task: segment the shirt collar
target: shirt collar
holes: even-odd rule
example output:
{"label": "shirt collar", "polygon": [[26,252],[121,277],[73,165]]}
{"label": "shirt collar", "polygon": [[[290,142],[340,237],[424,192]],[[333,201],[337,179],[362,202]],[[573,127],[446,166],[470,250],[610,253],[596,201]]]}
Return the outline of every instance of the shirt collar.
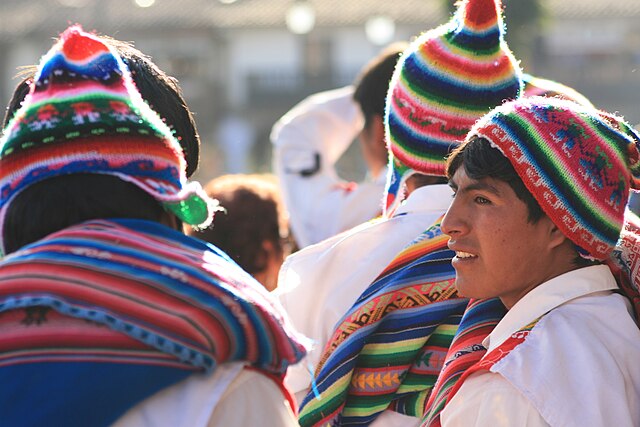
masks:
{"label": "shirt collar", "polygon": [[489,353],[501,344],[514,333],[541,316],[564,303],[576,298],[597,292],[619,289],[617,284],[608,267],[604,265],[596,265],[571,271],[555,277],[543,283],[529,292],[513,306],[483,342]]}
{"label": "shirt collar", "polygon": [[397,210],[394,216],[402,215],[412,212],[429,212],[434,211],[443,212],[447,210],[452,200],[453,192],[451,188],[446,184],[434,184],[417,188],[407,197],[403,203]]}

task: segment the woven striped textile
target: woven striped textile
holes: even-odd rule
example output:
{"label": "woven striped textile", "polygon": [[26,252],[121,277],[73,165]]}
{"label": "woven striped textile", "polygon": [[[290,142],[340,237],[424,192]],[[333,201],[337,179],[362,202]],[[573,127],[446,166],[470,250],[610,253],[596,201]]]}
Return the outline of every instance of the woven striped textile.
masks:
{"label": "woven striped textile", "polygon": [[446,357],[444,366],[429,398],[426,407],[426,411],[422,427],[440,427],[440,414],[449,398],[451,390],[464,372],[480,360],[486,353],[486,348],[482,346],[482,342],[491,332],[506,313],[506,309],[499,299],[491,299],[487,300],[471,300],[464,314]]}
{"label": "woven striped textile", "polygon": [[628,209],[625,213],[625,219],[620,236],[615,248],[606,263],[612,272],[618,284],[624,295],[628,297],[633,306],[636,319],[640,325],[640,218]]}
{"label": "woven striped textile", "polygon": [[398,255],[361,296],[339,323],[324,352],[316,371],[315,389],[307,395],[301,405],[299,420],[301,426],[350,425],[366,425],[374,421],[379,414],[388,408],[413,416],[422,417],[427,398],[444,362],[444,357],[469,300],[458,297],[453,284],[455,273],[451,265],[453,252],[447,249],[448,237],[441,233],[439,220]]}
{"label": "woven striped textile", "polygon": [[490,370],[492,366],[505,357],[518,346],[522,344],[527,338],[533,329],[538,323],[542,317],[539,317],[530,323],[514,333],[500,345],[470,366],[463,372],[450,390],[449,395],[447,399],[447,403],[451,401],[462,385],[467,378],[474,373],[484,370]]}
{"label": "woven striped textile", "polygon": [[[77,425],[106,425],[138,400],[195,372],[211,372],[219,363],[243,362],[266,373],[283,376],[288,366],[299,361],[305,354],[306,343],[293,329],[281,310],[262,286],[214,247],[156,223],[138,220],[88,221],[53,234],[6,257],[0,263],[0,393],[4,403],[0,407],[0,420],[20,420],[19,425],[75,425],[71,415],[81,411],[85,417],[77,420]],[[120,397],[145,386],[145,381],[152,385],[121,402],[116,397],[115,413],[94,414],[101,411],[90,400],[102,394],[104,400],[112,392]],[[34,395],[48,400],[38,411],[32,411]],[[99,407],[112,405],[110,400]]]}

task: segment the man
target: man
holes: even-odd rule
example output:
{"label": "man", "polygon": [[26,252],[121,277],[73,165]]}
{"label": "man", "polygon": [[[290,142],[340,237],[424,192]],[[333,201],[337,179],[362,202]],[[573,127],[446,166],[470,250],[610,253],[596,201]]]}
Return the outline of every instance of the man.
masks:
{"label": "man", "polygon": [[[292,407],[281,381],[287,366],[303,357],[304,345],[262,287],[218,249],[182,234],[180,222],[202,227],[210,221],[216,205],[196,182],[187,182],[184,152],[168,126],[140,95],[122,58],[109,43],[74,26],[67,29],[42,61],[24,101],[7,125],[0,141],[0,245],[6,255],[0,262],[0,352],[3,356],[0,362],[0,419],[8,425],[115,425],[119,426],[230,425],[256,425],[267,417],[276,425],[295,425]],[[249,401],[254,411],[244,410]]]}
{"label": "man", "polygon": [[[390,84],[385,119],[389,153],[389,177],[386,187],[386,216],[380,220],[365,224],[292,255],[284,262],[279,281],[285,292],[280,298],[297,328],[316,341],[317,345],[309,354],[307,365],[314,366],[319,362],[323,347],[333,336],[336,325],[348,311],[362,293],[383,271],[400,251],[417,236],[431,226],[439,230],[438,222],[450,202],[451,193],[444,183],[445,156],[481,115],[505,100],[518,97],[521,87],[521,74],[516,61],[503,40],[503,30],[500,6],[492,0],[472,0],[461,3],[459,11],[450,22],[417,38],[401,57]],[[306,397],[300,420],[302,425],[321,425],[337,419],[344,423],[347,414],[338,414],[348,398],[342,393],[366,394],[368,390],[361,390],[350,383],[352,369],[349,374],[340,374],[341,382],[318,382],[319,401],[312,393]],[[399,386],[399,375],[377,403],[366,403],[366,409],[352,409],[356,413],[348,422],[372,422],[388,405]],[[312,380],[305,366],[290,371],[287,381],[297,393],[306,393]],[[443,270],[433,275],[437,282],[447,283],[443,299],[451,298],[453,272],[445,252]],[[383,416],[399,419],[380,422],[417,423],[419,419],[388,413]],[[423,297],[406,302],[408,307],[422,304]],[[405,183],[409,193],[404,204],[400,204]],[[338,399],[331,392],[334,386],[342,389]],[[428,387],[421,383],[417,387],[422,392]],[[356,361],[351,357],[348,364],[352,368]],[[449,70],[459,70],[454,79]],[[364,327],[355,337],[369,329]],[[337,334],[348,329],[338,328]],[[324,378],[319,369],[316,374]]]}
{"label": "man", "polygon": [[482,299],[498,297],[509,311],[483,342],[488,353],[457,380],[441,416],[443,426],[484,425],[570,426],[599,425],[634,426],[640,424],[640,335],[631,302],[638,302],[637,229],[629,226],[623,235],[622,255],[613,252],[621,233],[630,189],[640,188],[639,134],[620,118],[567,101],[545,98],[530,98],[504,104],[480,120],[450,158],[447,171],[455,196],[441,227],[450,238],[448,246],[455,251],[456,288],[464,296]]}
{"label": "man", "polygon": [[[385,147],[383,118],[388,85],[396,63],[407,43],[398,42],[387,47],[364,67],[355,85],[312,95],[297,105],[275,124],[271,137],[274,147],[274,167],[283,191],[283,198],[289,214],[293,235],[300,248],[312,245],[380,215],[381,210],[380,199],[386,175],[387,152]],[[336,163],[358,135],[362,155],[367,167],[367,178],[358,184],[346,182],[340,179],[335,169]]]}

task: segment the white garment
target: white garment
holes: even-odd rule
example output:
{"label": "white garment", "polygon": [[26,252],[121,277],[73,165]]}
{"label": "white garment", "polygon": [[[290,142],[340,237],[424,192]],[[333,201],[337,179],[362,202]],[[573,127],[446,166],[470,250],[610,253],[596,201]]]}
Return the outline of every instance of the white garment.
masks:
{"label": "white garment", "polygon": [[[315,245],[306,248],[288,257],[280,270],[279,283],[276,293],[296,329],[313,340],[316,344],[303,361],[289,369],[285,382],[295,393],[300,403],[309,388],[312,377],[310,372],[318,363],[325,345],[331,336],[337,323],[361,294],[404,247],[430,226],[445,212],[451,200],[452,192],[448,186],[442,184],[418,188],[411,193],[392,218],[372,221]],[[394,414],[412,422],[417,419]]]}
{"label": "white garment", "polygon": [[443,411],[441,417],[443,427],[474,426],[601,426],[632,427],[640,424],[640,332],[633,318],[630,303],[626,298],[615,292],[617,285],[607,266],[602,265],[583,268],[555,277],[535,288],[514,305],[483,343],[491,352],[514,333],[539,317],[544,315],[525,340],[491,368],[491,372],[482,371],[470,376]]}
{"label": "white garment", "polygon": [[224,167],[226,173],[234,174],[239,173],[248,173],[250,168],[250,163],[251,151],[255,141],[255,130],[251,123],[239,115],[229,114],[221,119],[216,130],[215,139],[223,151],[225,156]]}
{"label": "white garment", "polygon": [[378,216],[381,212],[381,203],[386,177],[386,170],[382,171],[379,176],[360,183],[354,188],[346,189],[335,169],[336,163],[363,128],[364,118],[357,103],[352,99],[354,88],[350,86],[313,95],[300,102],[274,125],[271,136],[273,147],[274,169],[278,177],[283,194],[283,201],[289,213],[293,234],[300,248],[316,243]]}
{"label": "white garment", "polygon": [[273,380],[253,370],[244,369],[244,364],[235,362],[221,365],[210,375],[192,375],[186,379],[151,396],[128,411],[112,427],[217,427],[221,426],[238,427],[266,426],[271,427],[293,427],[298,425],[293,412],[280,389]]}

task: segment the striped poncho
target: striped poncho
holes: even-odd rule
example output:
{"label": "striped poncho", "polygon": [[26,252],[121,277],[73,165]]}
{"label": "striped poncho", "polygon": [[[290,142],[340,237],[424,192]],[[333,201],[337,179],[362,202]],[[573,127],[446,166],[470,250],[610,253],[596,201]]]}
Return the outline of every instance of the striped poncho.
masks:
{"label": "striped poncho", "polygon": [[367,425],[374,421],[380,413],[389,408],[405,414],[419,417],[423,415],[426,401],[442,367],[445,356],[462,315],[468,303],[467,299],[459,298],[453,284],[455,273],[451,265],[452,252],[446,246],[448,237],[441,233],[439,220],[399,254],[362,295],[340,322],[326,348],[316,372],[314,389],[305,398],[300,409],[300,426],[351,425]]}
{"label": "striped poncho", "polygon": [[212,246],[155,223],[137,220],[88,221],[53,234],[7,257],[0,262],[0,416],[3,425],[85,425],[97,426],[110,424],[131,407],[148,396],[197,372],[211,372],[220,363],[243,362],[266,373],[282,376],[289,365],[300,360],[305,353],[305,345],[264,289],[225,255]]}

